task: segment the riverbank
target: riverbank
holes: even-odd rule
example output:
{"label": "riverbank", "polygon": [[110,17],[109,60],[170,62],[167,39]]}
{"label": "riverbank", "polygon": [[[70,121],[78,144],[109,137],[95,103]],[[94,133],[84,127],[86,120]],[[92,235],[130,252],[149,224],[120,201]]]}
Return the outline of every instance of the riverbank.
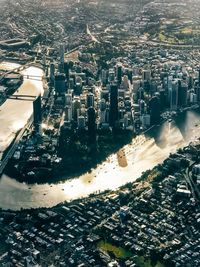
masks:
{"label": "riverbank", "polygon": [[[91,141],[88,135],[87,131],[81,131],[75,134],[72,130],[71,132],[63,130],[61,133],[58,151],[58,156],[62,159],[61,163],[54,167],[53,167],[52,171],[40,171],[37,176],[29,176],[25,174],[35,170],[35,169],[32,165],[29,171],[25,158],[23,165],[28,169],[23,169],[23,174],[14,166],[23,164],[14,159],[10,160],[4,172],[11,177],[14,178],[20,182],[25,182],[28,184],[35,184],[33,183],[42,184],[47,183],[52,184],[59,183],[82,175],[85,173],[89,173],[104,161],[106,160],[106,158],[115,153],[120,154],[120,149],[124,146],[130,144],[135,135],[132,131],[120,131],[113,133],[110,130],[102,132],[100,131],[97,133],[96,140]],[[119,161],[123,161],[121,155],[119,155]]]}
{"label": "riverbank", "polygon": [[[100,194],[81,199],[77,199],[71,202],[65,202],[51,208],[41,208],[33,210],[9,211],[0,211],[0,222],[4,230],[3,235],[9,233],[9,240],[13,239],[17,245],[20,242],[14,234],[16,229],[23,240],[31,240],[35,245],[38,244],[37,249],[41,253],[40,264],[50,264],[55,258],[51,251],[54,251],[61,261],[65,262],[65,267],[70,264],[69,256],[78,264],[79,258],[71,248],[74,247],[82,248],[81,262],[87,257],[92,258],[96,265],[103,266],[111,262],[115,262],[122,266],[129,262],[140,267],[176,267],[178,262],[183,265],[188,262],[195,267],[199,266],[199,257],[198,253],[189,254],[192,248],[195,252],[200,243],[199,238],[198,224],[194,215],[199,213],[199,207],[192,197],[188,196],[183,196],[178,193],[179,186],[185,184],[184,174],[191,160],[193,163],[194,151],[182,149],[179,153],[171,155],[163,164],[156,167],[152,170],[144,173],[142,179],[126,185],[115,191],[111,190]],[[4,243],[6,239],[1,238],[2,246],[2,254],[9,250],[12,253],[14,247],[13,242]],[[181,164],[173,164],[173,169],[169,159],[174,160],[179,160]],[[199,154],[200,147],[199,142],[195,145],[196,149],[195,155]],[[16,249],[21,253],[23,251],[23,246]],[[63,255],[63,247],[68,256]],[[161,168],[170,170],[164,173]]]}
{"label": "riverbank", "polygon": [[63,202],[68,201],[70,202],[76,199],[85,198],[92,194],[98,194],[107,190],[116,190],[124,185],[137,180],[146,170],[150,170],[164,161],[168,157],[170,153],[175,153],[180,148],[184,147],[194,139],[200,128],[195,126],[197,123],[199,126],[200,116],[198,112],[188,111],[179,116],[174,122],[170,122],[166,121],[163,125],[156,128],[156,131],[151,131],[143,135],[135,137],[130,144],[123,147],[120,152],[122,163],[127,162],[127,165],[123,164],[120,165],[118,154],[113,154],[106,159],[103,163],[99,165],[89,173],[64,181],[57,184],[36,184],[30,185],[18,182],[14,179],[12,179],[5,175],[4,174],[0,180],[0,207],[5,209],[18,210],[22,208],[26,209],[44,207],[51,207]]}

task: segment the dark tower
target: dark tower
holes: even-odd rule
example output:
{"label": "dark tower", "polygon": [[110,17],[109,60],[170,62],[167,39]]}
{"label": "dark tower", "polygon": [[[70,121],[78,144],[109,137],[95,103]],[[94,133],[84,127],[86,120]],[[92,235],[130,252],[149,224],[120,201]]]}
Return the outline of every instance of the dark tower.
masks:
{"label": "dark tower", "polygon": [[56,93],[60,95],[65,94],[66,90],[65,75],[62,73],[58,73],[57,75],[56,73],[55,80],[55,89]]}
{"label": "dark tower", "polygon": [[187,105],[187,98],[188,86],[187,84],[182,82],[179,79],[178,84],[178,106],[183,107]]}
{"label": "dark tower", "polygon": [[117,79],[119,86],[122,82],[122,65],[118,65],[117,68]]}
{"label": "dark tower", "polygon": [[34,100],[33,105],[33,118],[34,126],[36,131],[39,131],[39,127],[42,122],[42,108],[41,99],[41,95],[40,95]]}
{"label": "dark tower", "polygon": [[89,110],[87,112],[88,118],[88,132],[90,137],[95,137],[96,131],[96,118],[95,109],[92,107],[91,107],[87,109]]}
{"label": "dark tower", "polygon": [[115,124],[118,119],[118,88],[117,84],[111,84],[110,89],[110,106],[109,115],[110,125],[111,127],[115,126]]}
{"label": "dark tower", "polygon": [[159,100],[158,96],[153,96],[150,101],[149,104],[150,113],[151,123],[152,125],[157,124],[160,122],[160,98]]}
{"label": "dark tower", "polygon": [[70,72],[69,62],[64,62],[64,74],[65,72],[67,83],[69,80],[69,70]]}

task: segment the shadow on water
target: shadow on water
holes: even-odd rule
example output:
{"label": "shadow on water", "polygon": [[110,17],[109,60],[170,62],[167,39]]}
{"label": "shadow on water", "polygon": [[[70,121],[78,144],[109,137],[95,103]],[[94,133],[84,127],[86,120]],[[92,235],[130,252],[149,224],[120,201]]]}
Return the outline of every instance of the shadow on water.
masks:
{"label": "shadow on water", "polygon": [[[91,172],[60,183],[52,185],[46,184],[39,185],[37,184],[30,186],[24,183],[20,183],[4,175],[0,181],[0,208],[18,210],[24,208],[51,207],[65,201],[69,201],[89,196],[91,194],[102,192],[106,190],[114,190],[127,183],[133,182],[141,176],[142,172],[152,168],[161,163],[168,157],[170,153],[175,153],[177,149],[186,146],[200,130],[200,126],[196,128],[195,124],[200,124],[200,115],[198,112],[188,111],[188,115],[184,114],[180,114],[180,119],[178,118],[171,122],[167,121],[160,126],[152,128],[145,135],[141,135],[133,138],[132,143],[121,148],[118,152],[113,154],[91,171]],[[189,138],[187,143],[185,142],[183,136]],[[188,136],[186,133],[188,131]]]}
{"label": "shadow on water", "polygon": [[170,123],[166,122],[162,125],[156,126],[146,133],[145,136],[148,139],[154,139],[156,146],[162,149],[166,147],[167,143],[167,136],[169,133],[169,124]]}
{"label": "shadow on water", "polygon": [[195,124],[198,125],[199,125],[200,121],[199,119],[200,109],[198,109],[192,112],[185,112],[179,116],[175,119],[176,126],[179,128],[180,132],[182,135],[184,140],[187,141],[189,140],[194,133],[191,132],[191,130],[194,126]]}
{"label": "shadow on water", "polygon": [[196,125],[196,126],[200,124],[199,113],[200,115],[200,111],[199,109],[191,112],[184,112],[175,118],[174,121],[167,121],[162,124],[163,125],[156,126],[145,134],[146,139],[147,138],[153,138],[155,143],[159,148],[164,149],[169,143],[169,137],[173,137],[174,135],[174,140],[178,136],[180,137],[186,142],[196,135],[194,126]]}

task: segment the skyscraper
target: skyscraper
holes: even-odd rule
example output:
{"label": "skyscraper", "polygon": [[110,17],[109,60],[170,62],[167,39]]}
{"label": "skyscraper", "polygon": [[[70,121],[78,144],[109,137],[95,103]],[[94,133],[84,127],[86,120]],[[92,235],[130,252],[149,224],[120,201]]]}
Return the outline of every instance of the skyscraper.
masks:
{"label": "skyscraper", "polygon": [[178,106],[183,107],[181,106],[186,106],[187,104],[187,99],[188,89],[188,85],[184,82],[179,81],[178,84]]}
{"label": "skyscraper", "polygon": [[119,86],[121,84],[122,80],[122,65],[120,64],[117,65],[117,71],[116,69],[117,75],[117,79]]}
{"label": "skyscraper", "polygon": [[66,88],[65,79],[65,75],[61,73],[57,73],[59,74],[56,74],[55,79],[55,90],[57,94],[65,94]]}
{"label": "skyscraper", "polygon": [[33,105],[33,118],[34,126],[36,131],[39,131],[40,125],[42,122],[42,108],[41,99],[41,95],[40,95],[34,100]]}
{"label": "skyscraper", "polygon": [[172,86],[170,92],[169,90],[170,96],[170,109],[172,110],[176,110],[178,105],[178,80],[173,80],[172,82]]}
{"label": "skyscraper", "polygon": [[64,62],[65,50],[65,46],[66,45],[62,44],[61,43],[59,53],[60,61],[59,66],[59,70],[62,74],[64,71]]}
{"label": "skyscraper", "polygon": [[55,67],[54,63],[51,63],[50,66],[50,83],[53,85],[55,81]]}
{"label": "skyscraper", "polygon": [[92,93],[88,93],[87,98],[87,108],[94,107],[94,94]]}
{"label": "skyscraper", "polygon": [[150,117],[151,123],[152,125],[157,124],[160,122],[160,101],[158,97],[159,96],[153,96],[150,101],[149,104],[150,113]]}
{"label": "skyscraper", "polygon": [[110,106],[109,115],[110,125],[111,127],[115,126],[115,124],[118,119],[118,85],[114,83],[112,85],[111,83],[110,90]]}
{"label": "skyscraper", "polygon": [[91,107],[90,108],[89,107],[87,112],[88,118],[88,132],[90,137],[94,137],[96,133],[96,118],[95,109],[92,107]]}

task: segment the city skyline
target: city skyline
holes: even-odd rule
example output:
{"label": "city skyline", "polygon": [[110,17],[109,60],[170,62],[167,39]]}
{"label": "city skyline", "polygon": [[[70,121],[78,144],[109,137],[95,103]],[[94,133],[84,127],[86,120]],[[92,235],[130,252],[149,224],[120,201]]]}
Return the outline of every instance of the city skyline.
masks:
{"label": "city skyline", "polygon": [[17,1],[1,1],[0,46],[0,201],[0,266],[23,267],[152,267],[199,267],[200,243],[199,229],[200,217],[199,203],[200,199],[200,63],[200,11],[199,0],[183,1],[117,0],[79,1],[19,0]]}

